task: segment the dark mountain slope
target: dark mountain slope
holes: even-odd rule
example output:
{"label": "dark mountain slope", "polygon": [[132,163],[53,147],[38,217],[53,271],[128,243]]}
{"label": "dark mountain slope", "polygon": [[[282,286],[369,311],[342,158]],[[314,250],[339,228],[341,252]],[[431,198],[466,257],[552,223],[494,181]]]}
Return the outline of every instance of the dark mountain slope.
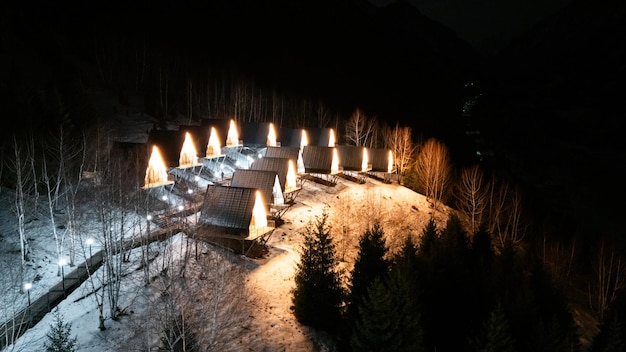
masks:
{"label": "dark mountain slope", "polygon": [[508,160],[514,174],[532,189],[537,212],[560,226],[566,237],[580,232],[596,238],[603,234],[614,236],[622,230],[618,225],[620,204],[624,198],[623,180],[626,176],[625,168],[626,156],[620,129],[623,118],[623,83],[626,78],[626,3],[614,1],[593,2],[574,1],[561,12],[543,21],[494,59],[494,71],[492,83],[477,109],[483,133]]}

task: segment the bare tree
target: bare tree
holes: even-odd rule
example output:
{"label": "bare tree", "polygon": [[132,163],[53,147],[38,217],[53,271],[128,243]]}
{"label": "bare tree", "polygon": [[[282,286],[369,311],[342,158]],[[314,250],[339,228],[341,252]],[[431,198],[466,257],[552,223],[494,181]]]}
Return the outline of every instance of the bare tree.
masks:
{"label": "bare tree", "polygon": [[[13,157],[9,162],[9,168],[15,177],[14,183],[15,193],[13,208],[17,221],[17,231],[19,236],[21,265],[20,266],[20,276],[23,282],[23,269],[28,257],[28,245],[25,236],[26,213],[28,209],[27,202],[35,185],[32,182],[31,175],[29,168],[29,159],[35,157],[29,153],[29,151],[24,149],[16,136],[13,136]],[[19,291],[22,292],[22,287]]]}
{"label": "bare tree", "polygon": [[489,185],[487,209],[485,220],[488,230],[492,235],[497,248],[501,249],[506,245],[520,245],[525,236],[527,225],[522,221],[523,213],[522,195],[519,189],[511,186],[505,182],[496,180],[494,176]]}
{"label": "bare tree", "polygon": [[439,203],[443,201],[449,184],[451,179],[451,166],[450,159],[447,147],[441,142],[433,138],[429,138],[421,148],[416,161],[415,166],[419,185],[423,193],[431,203],[431,206],[437,210]]}
{"label": "bare tree", "polygon": [[[199,276],[193,280],[187,280],[185,285],[177,285],[173,287],[175,295],[182,296],[181,308],[183,315],[187,317],[187,323],[193,335],[200,350],[209,351],[238,351],[241,347],[238,342],[243,337],[250,338],[251,331],[248,327],[250,323],[247,302],[251,293],[240,284],[245,281],[245,273],[241,267],[233,264],[215,252],[204,257],[198,262],[199,268],[193,271]],[[199,300],[203,304],[196,304]]]}
{"label": "bare tree", "polygon": [[416,148],[412,138],[412,131],[410,127],[402,127],[397,123],[393,128],[385,127],[384,133],[386,144],[393,154],[396,171],[398,175],[398,182],[401,183],[402,177],[411,164]]}
{"label": "bare tree", "polygon": [[373,136],[376,124],[376,119],[366,116],[358,107],[351,115],[346,124],[346,133],[345,138],[348,144],[359,146],[367,146]]}
{"label": "bare tree", "polygon": [[466,216],[469,222],[468,230],[472,235],[477,231],[480,225],[487,205],[488,197],[488,184],[484,178],[484,174],[477,164],[461,171],[460,179],[457,188],[456,196],[459,202],[459,208]]}
{"label": "bare tree", "polygon": [[595,267],[596,281],[593,287],[589,283],[589,303],[591,308],[594,309],[599,319],[600,323],[604,322],[606,315],[605,315],[610,306],[618,297],[619,292],[625,287],[624,282],[626,278],[626,266],[622,259],[616,252],[613,245],[609,245],[604,240],[600,245]]}
{"label": "bare tree", "polygon": [[70,167],[65,169],[66,173],[63,178],[65,191],[64,193],[65,199],[66,223],[69,245],[69,255],[70,265],[74,265],[76,257],[76,242],[79,237],[78,227],[79,227],[79,213],[76,206],[78,201],[77,199],[83,177],[83,173],[87,160],[87,137],[83,134],[79,143],[72,144],[64,158],[70,163]]}
{"label": "bare tree", "polygon": [[346,255],[352,252],[350,249],[356,245],[358,236],[355,235],[358,231],[353,220],[354,216],[356,216],[352,206],[355,202],[351,194],[347,192],[338,197],[338,198],[334,203],[333,211],[331,213],[330,219],[332,226],[333,237],[336,239],[335,243],[337,244],[338,258],[343,262],[347,261]]}
{"label": "bare tree", "polygon": [[[55,174],[48,168],[48,163],[45,154],[42,160],[42,176],[44,184],[46,188],[46,192],[49,216],[50,218],[50,224],[55,244],[57,257],[57,261],[61,261],[64,240],[65,238],[64,233],[60,236],[57,230],[57,226],[55,216],[55,206],[56,202],[55,193],[60,186],[61,180],[61,171]],[[60,265],[57,271],[57,276],[61,275]]]}
{"label": "bare tree", "polygon": [[316,111],[317,121],[317,126],[321,128],[327,127],[329,125],[332,118],[332,114],[322,101],[319,101],[317,105]]}

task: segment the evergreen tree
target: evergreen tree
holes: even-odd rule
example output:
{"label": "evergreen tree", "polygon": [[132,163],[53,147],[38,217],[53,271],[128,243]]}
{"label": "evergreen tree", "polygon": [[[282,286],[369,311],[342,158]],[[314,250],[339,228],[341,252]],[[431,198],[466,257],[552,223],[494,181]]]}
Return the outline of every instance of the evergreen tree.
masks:
{"label": "evergreen tree", "polygon": [[418,324],[418,316],[407,315],[405,311],[407,300],[400,298],[403,294],[398,295],[386,287],[380,278],[376,277],[368,289],[366,294],[359,304],[359,318],[356,322],[350,342],[353,351],[399,351],[422,351],[422,334]]}
{"label": "evergreen tree", "polygon": [[510,327],[503,308],[499,303],[492,311],[484,324],[479,342],[476,351],[483,352],[515,352],[515,347],[514,339],[511,334]]}
{"label": "evergreen tree", "polygon": [[385,257],[387,250],[385,243],[383,229],[379,223],[375,223],[371,229],[366,230],[359,240],[359,251],[351,274],[350,291],[348,298],[348,319],[355,320],[358,316],[358,305],[367,292],[367,290],[376,277],[385,280],[389,269],[389,264]]}
{"label": "evergreen tree", "polygon": [[72,352],[76,351],[77,337],[70,338],[71,332],[71,323],[64,323],[63,317],[57,307],[54,312],[54,321],[50,326],[50,330],[47,335],[48,340],[44,344],[45,352]]}
{"label": "evergreen tree", "polygon": [[328,214],[325,212],[307,227],[304,233],[304,242],[301,249],[301,256],[295,275],[295,287],[292,292],[292,309],[297,320],[302,324],[333,333],[340,327],[341,309],[344,296],[344,291],[341,285],[339,274],[336,269],[338,264],[335,254],[334,245],[327,224]]}
{"label": "evergreen tree", "polygon": [[398,254],[394,257],[392,271],[397,273],[397,275],[405,279],[408,287],[408,293],[411,298],[416,298],[418,291],[417,286],[419,271],[419,258],[417,252],[417,248],[412,240],[411,236],[407,236]]}
{"label": "evergreen tree", "polygon": [[471,250],[472,256],[476,265],[485,269],[490,268],[495,254],[493,248],[491,236],[490,234],[484,225],[481,225],[472,238],[471,245]]}
{"label": "evergreen tree", "polygon": [[616,314],[609,322],[607,334],[607,339],[604,346],[602,350],[603,352],[624,351],[626,346],[624,344],[622,338],[622,326]]}
{"label": "evergreen tree", "polygon": [[422,235],[420,238],[418,252],[421,256],[428,257],[433,254],[435,247],[437,243],[437,239],[438,235],[437,228],[434,218],[431,217],[426,225],[422,231]]}
{"label": "evergreen tree", "polygon": [[468,247],[467,235],[463,229],[462,223],[459,217],[454,213],[452,213],[446,222],[446,227],[442,230],[440,243],[445,249],[447,254],[456,256],[452,259],[462,260],[462,257],[458,257],[466,254]]}
{"label": "evergreen tree", "polygon": [[596,352],[603,352],[624,351],[626,346],[624,345],[623,338],[623,329],[617,314],[612,314],[614,315],[602,325],[598,334],[594,337],[592,346],[589,351]]}

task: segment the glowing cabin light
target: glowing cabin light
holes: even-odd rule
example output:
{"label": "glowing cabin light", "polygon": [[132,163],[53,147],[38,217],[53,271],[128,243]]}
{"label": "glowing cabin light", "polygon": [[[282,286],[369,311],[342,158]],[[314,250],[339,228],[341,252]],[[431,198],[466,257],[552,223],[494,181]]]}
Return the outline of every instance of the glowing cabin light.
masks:
{"label": "glowing cabin light", "polygon": [[302,129],[301,136],[300,146],[297,163],[297,169],[298,173],[302,174],[305,173],[305,168],[303,160],[303,153],[304,147],[308,145],[308,139],[307,135],[306,130]]}
{"label": "glowing cabin light", "polygon": [[386,172],[391,173],[393,170],[393,152],[390,150],[388,154],[388,171]]}
{"label": "glowing cabin light", "polygon": [[362,163],[361,165],[362,171],[367,171],[368,169],[369,159],[368,155],[367,148],[363,148],[363,152]]}
{"label": "glowing cabin light", "polygon": [[252,217],[250,225],[250,230],[262,229],[268,226],[265,208],[263,198],[260,191],[256,191],[256,197],[255,202],[252,213]]}
{"label": "glowing cabin light", "polygon": [[206,157],[213,157],[220,156],[221,154],[221,146],[219,141],[219,137],[215,128],[216,127],[211,127],[211,130],[209,139],[206,152]]}
{"label": "glowing cabin light", "polygon": [[288,162],[288,169],[286,177],[285,186],[285,191],[291,190],[297,188],[297,182],[295,169],[293,163],[294,162],[290,159]]}
{"label": "glowing cabin light", "polygon": [[145,176],[145,187],[149,187],[158,185],[168,183],[167,170],[164,162],[157,146],[155,145],[152,150]]}
{"label": "glowing cabin light", "polygon": [[336,148],[333,148],[333,153],[331,165],[331,174],[338,173],[339,171],[339,162],[338,153]]}
{"label": "glowing cabin light", "polygon": [[197,154],[196,149],[192,140],[190,132],[185,132],[185,139],[182,146],[179,161],[179,167],[187,167],[194,166],[198,164],[197,159]]}
{"label": "glowing cabin light", "polygon": [[271,122],[269,125],[269,130],[267,140],[267,146],[277,146],[276,135],[275,128],[274,130],[274,126]]}
{"label": "glowing cabin light", "polygon": [[306,131],[303,129],[301,133],[301,138],[300,149],[303,149],[305,145],[306,147],[308,144],[308,139]]}
{"label": "glowing cabin light", "polygon": [[330,129],[329,138],[329,147],[335,147],[335,134],[333,129]]}
{"label": "glowing cabin light", "polygon": [[234,120],[230,120],[230,125],[226,142],[226,146],[235,146],[239,145],[239,137],[236,125]]}

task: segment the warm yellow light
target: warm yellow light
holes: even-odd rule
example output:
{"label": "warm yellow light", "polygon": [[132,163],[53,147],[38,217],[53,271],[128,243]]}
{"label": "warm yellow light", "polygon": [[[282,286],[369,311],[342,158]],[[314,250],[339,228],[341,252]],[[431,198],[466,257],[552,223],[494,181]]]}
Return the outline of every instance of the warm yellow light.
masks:
{"label": "warm yellow light", "polygon": [[391,173],[393,170],[393,153],[390,149],[389,151],[388,158],[388,173]]}
{"label": "warm yellow light", "polygon": [[362,171],[367,171],[368,169],[369,159],[368,155],[367,148],[364,147],[363,150],[363,154],[362,163],[361,168],[362,166]]}
{"label": "warm yellow light", "polygon": [[331,147],[335,147],[335,134],[333,129],[330,129],[329,138],[329,146]]}
{"label": "warm yellow light", "polygon": [[230,119],[230,125],[226,142],[226,146],[235,146],[239,145],[239,138],[237,128],[234,120]]}
{"label": "warm yellow light", "polygon": [[288,162],[288,171],[286,176],[285,187],[285,191],[290,190],[297,188],[296,174],[293,162],[291,159]]}
{"label": "warm yellow light", "polygon": [[306,130],[302,129],[301,136],[300,150],[299,151],[297,163],[298,173],[302,173],[301,174],[305,173],[305,169],[303,159],[303,151],[304,147],[308,145],[308,139],[307,135]]}
{"label": "warm yellow light", "polygon": [[301,133],[301,141],[300,146],[301,150],[306,146],[308,145],[308,139],[307,135],[306,130],[303,129]]}
{"label": "warm yellow light", "polygon": [[338,153],[336,148],[333,148],[333,155],[331,165],[331,173],[338,173],[339,171],[339,162]]}
{"label": "warm yellow light", "polygon": [[157,146],[155,145],[152,150],[145,176],[145,187],[166,183],[168,182],[167,175],[167,171],[164,162]]}
{"label": "warm yellow light", "polygon": [[268,223],[267,221],[265,207],[262,195],[261,195],[260,191],[256,191],[256,196],[255,203],[253,208],[252,217],[250,225],[250,230],[261,229],[267,227]]}
{"label": "warm yellow light", "polygon": [[277,146],[276,137],[276,133],[274,127],[274,126],[271,122],[269,125],[269,130],[267,140],[267,146]]}
{"label": "warm yellow light", "polygon": [[211,130],[209,139],[206,152],[206,157],[212,157],[221,155],[221,146],[219,141],[219,137],[215,128],[216,127],[211,127]]}
{"label": "warm yellow light", "polygon": [[193,142],[190,133],[186,131],[185,135],[185,139],[181,151],[179,161],[179,167],[186,167],[193,166],[198,164],[197,159],[197,153]]}

